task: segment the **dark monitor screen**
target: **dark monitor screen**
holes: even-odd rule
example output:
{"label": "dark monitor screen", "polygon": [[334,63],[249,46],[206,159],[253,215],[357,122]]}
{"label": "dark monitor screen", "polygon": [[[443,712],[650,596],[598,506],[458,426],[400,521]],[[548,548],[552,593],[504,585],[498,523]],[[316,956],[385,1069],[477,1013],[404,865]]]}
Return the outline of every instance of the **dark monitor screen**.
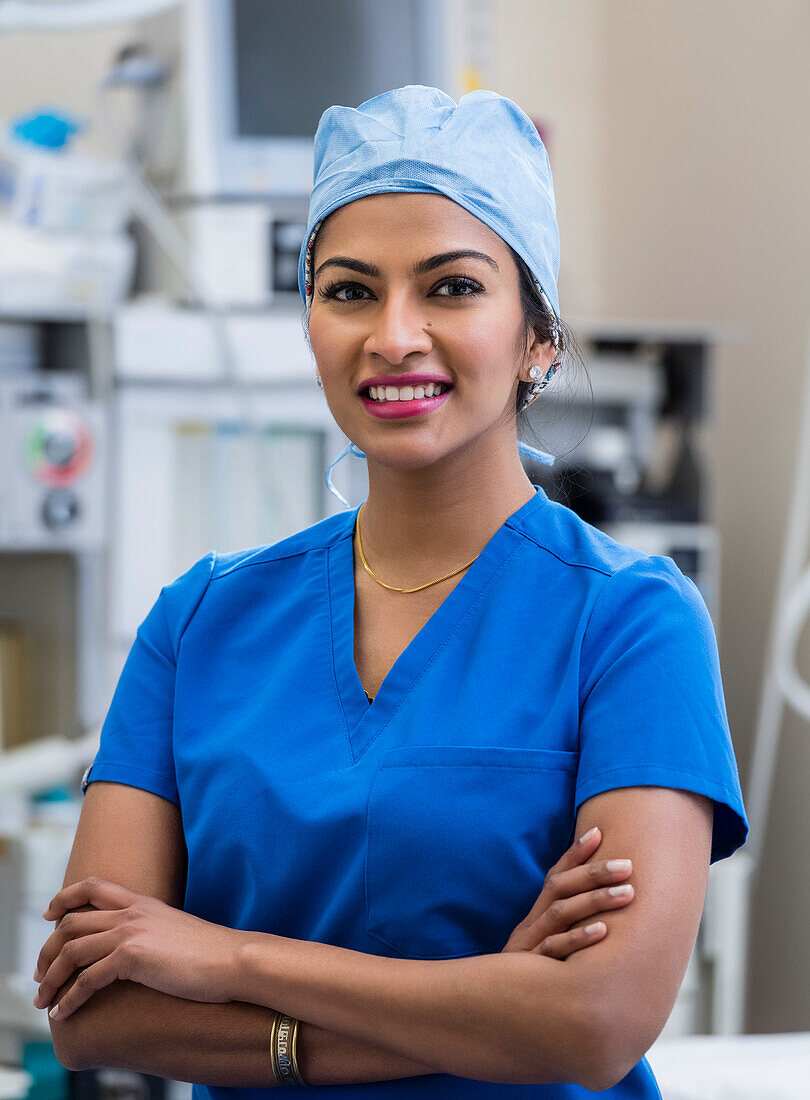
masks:
{"label": "dark monitor screen", "polygon": [[353,107],[386,90],[412,83],[434,83],[419,45],[425,41],[420,32],[424,0],[397,0],[396,5],[369,0],[232,0],[231,15],[235,70],[235,138],[313,137],[323,110],[335,103]]}

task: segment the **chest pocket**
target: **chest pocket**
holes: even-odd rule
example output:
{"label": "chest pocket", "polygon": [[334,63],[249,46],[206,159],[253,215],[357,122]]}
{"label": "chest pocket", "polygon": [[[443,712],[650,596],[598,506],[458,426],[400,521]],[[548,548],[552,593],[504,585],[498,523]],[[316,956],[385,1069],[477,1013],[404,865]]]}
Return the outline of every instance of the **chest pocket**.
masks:
{"label": "chest pocket", "polygon": [[540,892],[549,867],[563,854],[573,828],[574,792],[579,753],[561,750],[489,747],[400,746],[385,752],[370,788],[367,812],[365,876],[366,932],[403,956],[433,960],[501,951],[515,925],[526,916]]}

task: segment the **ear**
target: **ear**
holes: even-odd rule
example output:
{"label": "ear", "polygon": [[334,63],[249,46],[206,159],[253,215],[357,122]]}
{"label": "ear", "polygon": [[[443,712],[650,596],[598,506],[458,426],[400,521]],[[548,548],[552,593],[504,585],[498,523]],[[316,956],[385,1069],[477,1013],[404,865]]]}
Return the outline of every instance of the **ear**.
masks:
{"label": "ear", "polygon": [[549,369],[554,360],[555,354],[555,345],[550,341],[542,341],[538,336],[529,347],[526,371],[529,367],[536,365],[540,366],[544,373]]}

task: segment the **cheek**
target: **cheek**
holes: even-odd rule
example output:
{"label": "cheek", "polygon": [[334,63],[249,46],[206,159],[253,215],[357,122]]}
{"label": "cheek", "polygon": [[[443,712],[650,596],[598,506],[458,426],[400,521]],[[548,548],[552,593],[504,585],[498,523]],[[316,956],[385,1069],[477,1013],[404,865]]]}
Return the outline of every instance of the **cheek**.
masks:
{"label": "cheek", "polygon": [[508,391],[513,383],[512,349],[504,339],[503,329],[499,331],[490,324],[473,324],[469,325],[458,340],[446,345],[448,352],[448,365],[454,370],[461,384],[466,382],[471,390],[488,394],[490,399],[502,390]]}
{"label": "cheek", "polygon": [[309,334],[311,348],[319,373],[325,376],[338,369],[345,363],[350,353],[350,341],[347,337],[345,329],[341,330],[340,326],[331,325],[322,319],[315,321],[311,319],[310,323]]}

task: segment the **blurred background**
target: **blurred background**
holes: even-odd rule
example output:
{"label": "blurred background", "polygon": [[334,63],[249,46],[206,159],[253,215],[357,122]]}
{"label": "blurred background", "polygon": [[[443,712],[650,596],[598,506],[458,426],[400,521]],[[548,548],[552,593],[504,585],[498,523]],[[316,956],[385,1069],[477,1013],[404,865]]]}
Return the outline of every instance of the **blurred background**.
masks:
{"label": "blurred background", "polygon": [[[697,944],[674,1011],[649,1056],[666,1100],[810,1096],[810,882],[805,839],[810,827],[810,650],[804,626],[810,601],[810,143],[810,5],[804,0],[482,0],[0,0],[0,1098],[187,1094],[191,1086],[112,1069],[69,1073],[54,1061],[44,1012],[33,1009],[31,972],[47,930],[39,913],[61,884],[81,804],[80,785],[134,633],[162,587],[211,548],[222,552],[275,541],[343,507],[325,487],[323,469],[346,443],[314,382],[315,367],[304,340],[296,269],[312,179],[312,140],[321,111],[409,83],[438,85],[455,98],[481,86],[513,98],[533,119],[550,153],[561,238],[560,305],[584,358],[532,406],[528,442],[558,456],[554,467],[526,465],[531,481],[622,542],[673,558],[701,589],[717,630],[729,720],[752,831],[744,849],[713,867]],[[335,483],[352,507],[366,495],[365,463],[350,455],[335,472]]]}

